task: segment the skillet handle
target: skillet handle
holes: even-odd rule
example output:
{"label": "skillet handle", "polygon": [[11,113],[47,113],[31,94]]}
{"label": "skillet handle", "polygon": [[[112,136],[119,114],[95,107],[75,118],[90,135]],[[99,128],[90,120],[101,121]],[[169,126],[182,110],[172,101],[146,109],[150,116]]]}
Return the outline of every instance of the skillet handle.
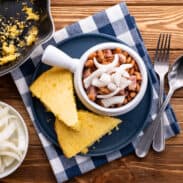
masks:
{"label": "skillet handle", "polygon": [[76,70],[78,65],[79,65],[80,61],[79,59],[74,59],[72,58],[68,55],[62,51],[55,47],[51,45],[49,45],[45,50],[42,57],[42,62],[45,64],[52,66],[60,67],[70,70],[73,74]]}

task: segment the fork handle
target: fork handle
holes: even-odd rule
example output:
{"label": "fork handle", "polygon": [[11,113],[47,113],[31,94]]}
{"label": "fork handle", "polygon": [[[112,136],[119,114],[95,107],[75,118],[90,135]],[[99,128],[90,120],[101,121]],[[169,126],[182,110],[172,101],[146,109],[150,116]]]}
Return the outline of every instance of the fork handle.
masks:
{"label": "fork handle", "polygon": [[154,137],[155,132],[157,129],[159,121],[161,116],[168,104],[174,92],[174,89],[170,88],[169,92],[159,111],[159,112],[156,117],[153,121],[144,131],[143,137],[142,135],[139,140],[140,141],[136,144],[135,148],[135,152],[138,157],[142,158],[146,156],[147,155],[151,145],[152,141]]}
{"label": "fork handle", "polygon": [[[165,117],[163,113],[161,117],[156,131],[155,134],[153,141],[152,148],[153,146],[153,148],[156,152],[160,152],[164,151],[165,147],[165,143],[164,130],[164,123]],[[160,108],[163,102],[164,88],[164,75],[160,76],[160,82],[159,97],[159,108]]]}

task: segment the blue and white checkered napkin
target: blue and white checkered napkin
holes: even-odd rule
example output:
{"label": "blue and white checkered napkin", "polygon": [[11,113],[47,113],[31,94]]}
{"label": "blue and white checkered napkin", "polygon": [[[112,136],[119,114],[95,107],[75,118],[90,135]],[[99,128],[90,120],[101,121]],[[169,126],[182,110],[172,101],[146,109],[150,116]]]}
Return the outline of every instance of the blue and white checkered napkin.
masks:
{"label": "blue and white checkered napkin", "polygon": [[[41,55],[46,45],[51,44],[55,44],[67,38],[78,34],[92,32],[99,33],[103,33],[111,35],[125,42],[137,51],[143,59],[146,64],[150,74],[153,84],[154,101],[151,113],[149,117],[150,122],[156,112],[157,101],[157,97],[158,81],[146,49],[139,33],[133,17],[129,13],[125,3],[121,3],[101,12],[94,15],[86,18],[63,29],[55,33],[54,38],[44,45],[37,48],[28,61],[19,68],[12,72],[12,76],[19,91],[29,114],[36,129],[46,153],[54,173],[58,182],[62,182],[67,180],[75,176],[77,176],[96,168],[108,162],[126,155],[134,151],[136,139],[129,145],[119,151],[109,154],[105,156],[95,157],[90,158],[90,157],[77,156],[71,159],[65,158],[61,151],[52,145],[43,135],[34,121],[34,117],[31,110],[30,104],[30,100],[31,96],[29,92],[29,87],[32,75],[34,73],[36,65],[40,62]],[[166,111],[166,122],[165,127],[166,131],[166,139],[179,133],[179,127],[176,120],[174,113],[169,105]]]}

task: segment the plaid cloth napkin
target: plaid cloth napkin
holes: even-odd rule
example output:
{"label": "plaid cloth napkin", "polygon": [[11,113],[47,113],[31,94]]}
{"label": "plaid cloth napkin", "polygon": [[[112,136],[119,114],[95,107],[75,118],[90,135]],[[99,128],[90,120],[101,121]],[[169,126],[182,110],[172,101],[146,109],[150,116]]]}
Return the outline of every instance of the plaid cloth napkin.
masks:
{"label": "plaid cloth napkin", "polygon": [[[111,7],[106,10],[86,18],[63,29],[55,33],[54,37],[47,43],[42,46],[38,47],[27,62],[17,69],[12,72],[12,76],[23,100],[29,114],[40,138],[42,144],[44,148],[54,173],[58,182],[62,182],[67,180],[71,178],[82,174],[98,167],[113,160],[129,154],[134,151],[135,145],[138,139],[134,139],[134,141],[126,147],[120,150],[121,151],[114,152],[105,156],[95,157],[91,157],[77,156],[71,159],[65,158],[60,149],[53,146],[43,135],[38,127],[35,123],[34,117],[31,110],[30,104],[30,100],[31,96],[29,92],[29,87],[32,75],[34,73],[36,65],[40,62],[41,55],[46,45],[51,44],[55,45],[59,42],[67,38],[78,34],[91,32],[108,34],[118,38],[129,45],[140,54],[146,64],[147,68],[148,68],[153,85],[153,91],[154,95],[153,100],[153,105],[151,113],[149,117],[149,122],[151,121],[156,112],[157,101],[158,81],[146,49],[144,45],[143,41],[136,26],[134,18],[130,15],[125,3],[121,3],[112,7]],[[168,106],[166,112],[166,116],[165,133],[167,139],[179,133],[179,127],[176,120],[175,116],[170,106]]]}

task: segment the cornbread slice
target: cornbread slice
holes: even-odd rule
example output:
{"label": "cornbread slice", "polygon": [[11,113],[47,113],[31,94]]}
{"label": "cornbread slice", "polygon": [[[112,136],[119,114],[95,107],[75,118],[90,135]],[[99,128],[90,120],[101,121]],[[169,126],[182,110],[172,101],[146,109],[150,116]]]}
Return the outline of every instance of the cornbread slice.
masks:
{"label": "cornbread slice", "polygon": [[46,108],[54,114],[59,120],[63,122],[68,126],[74,129],[78,130],[79,128],[78,118],[77,113],[76,105],[74,97],[73,85],[72,80],[72,73],[64,69],[54,67],[54,68],[51,69],[45,72],[39,77],[34,82],[30,87],[30,90],[34,96],[38,98],[44,104]]}
{"label": "cornbread slice", "polygon": [[77,153],[82,152],[85,150],[103,136],[107,133],[109,132],[121,122],[120,119],[110,117],[102,116],[97,115],[89,112],[80,110],[79,112],[78,110],[78,116],[80,123],[80,129],[79,131],[75,131],[69,128],[58,120],[59,119],[56,119],[55,124],[55,128],[58,140],[59,143],[66,157],[70,158],[76,155]]}

